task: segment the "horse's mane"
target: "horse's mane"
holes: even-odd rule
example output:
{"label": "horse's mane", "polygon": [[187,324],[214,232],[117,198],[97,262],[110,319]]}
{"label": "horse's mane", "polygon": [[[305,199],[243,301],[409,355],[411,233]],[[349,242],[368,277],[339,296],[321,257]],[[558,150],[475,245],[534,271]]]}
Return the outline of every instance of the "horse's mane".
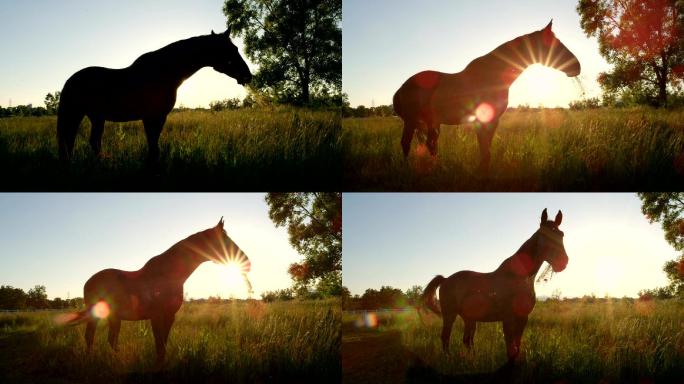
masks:
{"label": "horse's mane", "polygon": [[212,35],[202,35],[176,41],[154,51],[148,52],[138,57],[132,64],[132,66],[151,64],[158,64],[162,59],[165,60],[169,57],[173,57],[184,62],[188,60],[196,59],[196,55],[202,52],[208,37]]}
{"label": "horse's mane", "polygon": [[522,39],[529,39],[529,37],[540,31],[536,31],[516,37],[501,44],[491,51],[473,60],[466,66],[466,70],[476,65],[480,66],[483,61],[487,61],[490,66],[492,62],[507,64],[501,57],[509,57],[514,60],[518,60],[520,58],[516,55],[512,56],[510,54],[516,44],[514,42],[519,39],[521,45],[524,44]]}
{"label": "horse's mane", "polygon": [[147,262],[143,268],[149,264],[154,260],[164,259],[178,255],[180,250],[187,247],[190,244],[197,242],[197,240],[206,236],[206,233],[215,229],[214,227],[201,231],[190,235],[174,244],[165,251],[147,261]]}

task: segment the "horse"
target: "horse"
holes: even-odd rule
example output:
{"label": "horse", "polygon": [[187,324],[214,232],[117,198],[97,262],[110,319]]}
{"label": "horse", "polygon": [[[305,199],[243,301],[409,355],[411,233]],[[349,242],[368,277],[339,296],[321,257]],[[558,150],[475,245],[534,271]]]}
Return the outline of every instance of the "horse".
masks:
{"label": "horse", "polygon": [[176,102],[177,90],[182,83],[201,68],[211,66],[217,71],[233,78],[241,85],[247,85],[253,78],[250,70],[230,38],[230,25],[224,33],[198,36],[175,42],[155,51],[146,53],[136,59],[129,67],[118,69],[99,67],[87,67],[73,74],[66,82],[62,90],[58,110],[57,130],[59,158],[65,162],[71,158],[79,125],[84,116],[88,116],[91,123],[90,144],[96,156],[100,154],[105,121],[123,122],[142,119],[148,143],[148,161],[156,161],[159,157],[158,141],[167,117]]}
{"label": "horse", "polygon": [[393,97],[393,108],[404,123],[403,134],[401,140],[404,157],[408,157],[415,130],[425,133],[420,123],[424,123],[427,130],[427,147],[432,156],[437,156],[437,144],[441,124],[455,125],[463,123],[475,123],[480,153],[480,167],[484,172],[489,170],[491,142],[501,116],[506,111],[508,104],[508,94],[510,86],[527,67],[535,63],[539,63],[564,72],[569,77],[578,76],[581,71],[580,63],[575,56],[554,34],[551,21],[545,28],[516,38],[501,45],[489,53],[470,62],[463,71],[451,74],[428,70],[413,75],[397,90]]}
{"label": "horse", "polygon": [[[554,272],[561,272],[567,267],[568,259],[563,242],[564,233],[559,229],[562,219],[562,213],[559,209],[554,221],[547,220],[547,210],[543,209],[541,217],[540,227],[520,248],[514,255],[504,260],[495,271],[487,273],[468,271],[459,271],[446,278],[439,274],[429,282],[421,297],[421,304],[442,317],[443,323],[441,335],[442,346],[445,353],[449,354],[449,343],[452,327],[456,318],[459,314],[464,320],[463,342],[469,351],[474,343],[474,336],[477,322],[502,322],[509,365],[513,364],[519,353],[521,338],[529,316],[535,305],[534,279],[544,261],[549,263]],[[435,300],[435,292],[439,286],[439,308]]]}
{"label": "horse", "polygon": [[88,279],[84,286],[84,299],[86,309],[72,316],[65,324],[74,325],[87,321],[85,336],[88,352],[92,348],[97,324],[100,319],[107,319],[109,327],[108,341],[113,350],[117,350],[118,336],[122,320],[132,321],[151,320],[157,356],[157,365],[161,365],[165,359],[167,338],[175,319],[175,315],[183,303],[183,284],[199,265],[207,261],[218,263],[236,263],[241,269],[243,276],[250,270],[251,264],[247,256],[227,234],[224,228],[224,222],[222,217],[216,226],[194,234],[178,242],[161,254],[153,257],[138,271],[126,271],[115,269],[106,269],[98,272]]}

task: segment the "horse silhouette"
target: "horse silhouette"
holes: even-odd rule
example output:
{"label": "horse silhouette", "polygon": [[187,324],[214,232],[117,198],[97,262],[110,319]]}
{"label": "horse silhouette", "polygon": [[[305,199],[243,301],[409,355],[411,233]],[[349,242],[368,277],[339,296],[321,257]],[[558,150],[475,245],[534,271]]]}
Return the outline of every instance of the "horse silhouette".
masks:
{"label": "horse silhouette", "polygon": [[100,154],[105,121],[121,122],[142,119],[148,143],[148,161],[156,161],[159,156],[158,141],[167,116],[176,102],[177,90],[182,83],[200,69],[209,65],[217,71],[234,78],[242,85],[249,83],[252,77],[248,67],[230,38],[230,26],[224,33],[199,36],[175,42],[155,51],[146,53],[138,58],[128,67],[121,69],[114,69],[99,67],[88,67],[77,72],[66,81],[61,94],[57,124],[59,156],[62,161],[71,159],[78,127],[84,116],[88,116],[91,123],[90,144],[96,155]]}
{"label": "horse silhouette", "polygon": [[408,157],[412,139],[417,128],[424,132],[421,123],[425,125],[427,132],[427,147],[433,156],[437,156],[437,144],[441,124],[453,125],[471,122],[475,123],[481,158],[480,167],[486,171],[489,167],[491,142],[501,116],[507,108],[509,87],[530,64],[539,63],[563,71],[570,77],[579,75],[581,70],[579,61],[554,34],[551,21],[544,29],[518,37],[501,45],[489,53],[473,60],[462,72],[451,74],[434,71],[423,71],[412,76],[398,89],[393,98],[393,106],[396,113],[405,121],[401,143],[404,155]]}
{"label": "horse silhouette", "polygon": [[[514,255],[504,260],[495,271],[487,273],[468,271],[460,271],[446,278],[440,275],[432,279],[426,287],[420,299],[425,306],[443,318],[441,338],[444,351],[448,354],[449,342],[453,323],[459,314],[464,320],[464,329],[463,342],[469,350],[473,346],[476,322],[502,322],[509,364],[513,363],[519,353],[521,337],[536,300],[534,285],[535,276],[544,261],[548,262],[556,273],[564,270],[569,260],[563,244],[563,232],[558,228],[562,220],[562,212],[558,212],[554,221],[547,220],[547,209],[542,211],[540,227],[520,248]],[[435,300],[435,292],[439,286],[439,308]]]}
{"label": "horse silhouette", "polygon": [[244,277],[251,267],[249,259],[227,235],[222,217],[217,226],[194,234],[180,241],[161,254],[152,258],[138,271],[124,271],[116,269],[105,269],[93,275],[84,285],[84,299],[86,309],[74,315],[67,324],[78,324],[87,320],[85,339],[89,351],[92,346],[97,324],[100,319],[107,319],[109,327],[108,342],[116,351],[119,332],[122,320],[136,321],[150,319],[154,336],[158,365],[163,362],[166,352],[165,345],[176,314],[183,302],[183,284],[199,265],[209,260],[219,263],[235,262],[239,265]]}

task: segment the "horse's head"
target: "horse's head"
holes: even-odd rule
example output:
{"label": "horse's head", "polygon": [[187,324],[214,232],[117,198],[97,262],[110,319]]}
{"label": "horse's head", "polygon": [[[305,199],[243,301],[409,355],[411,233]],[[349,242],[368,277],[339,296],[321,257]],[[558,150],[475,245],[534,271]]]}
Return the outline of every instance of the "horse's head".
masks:
{"label": "horse's head", "polygon": [[227,234],[224,228],[223,216],[216,226],[206,231],[208,236],[206,238],[207,258],[218,264],[234,264],[239,267],[242,273],[250,272],[251,264],[247,256]]}
{"label": "horse's head", "polygon": [[230,25],[224,33],[216,34],[212,31],[210,36],[212,61],[211,65],[215,70],[233,78],[241,85],[245,85],[252,81],[252,75],[246,63],[240,54],[236,45],[234,45],[230,38]]}
{"label": "horse's head", "polygon": [[532,57],[532,61],[562,71],[569,77],[579,76],[581,70],[581,66],[576,56],[557,38],[552,30],[552,20],[546,27],[539,31],[534,32],[529,35],[533,48],[536,48],[536,57]]}
{"label": "horse's head", "polygon": [[564,233],[558,228],[562,220],[562,213],[559,209],[554,221],[548,220],[546,208],[544,209],[541,218],[540,228],[537,233],[537,242],[540,256],[552,266],[554,272],[560,272],[566,268],[568,261],[568,257],[564,248],[563,239]]}

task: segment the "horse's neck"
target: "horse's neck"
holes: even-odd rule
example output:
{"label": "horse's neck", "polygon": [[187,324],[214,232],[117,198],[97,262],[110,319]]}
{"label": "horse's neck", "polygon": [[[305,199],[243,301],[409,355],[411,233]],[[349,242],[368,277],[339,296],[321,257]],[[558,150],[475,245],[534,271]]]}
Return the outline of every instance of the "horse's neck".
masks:
{"label": "horse's neck", "polygon": [[511,274],[517,277],[526,278],[534,278],[538,272],[543,262],[543,260],[536,253],[535,239],[534,235],[524,243],[514,255],[506,259],[499,267],[496,272],[503,273],[509,275]]}
{"label": "horse's neck", "polygon": [[[491,81],[498,84],[502,83],[507,89],[513,83],[528,66],[532,64],[531,60],[524,59],[525,55],[516,50],[512,41],[503,44],[487,54],[477,58],[470,63],[464,70],[471,77],[477,77],[484,81]],[[517,39],[521,39],[520,44],[523,45],[527,44],[523,41],[528,36],[522,36]]]}
{"label": "horse's neck", "polygon": [[193,251],[182,243],[178,243],[165,252],[149,260],[141,270],[146,276],[180,281],[181,283],[188,279],[190,276],[206,259],[198,255]]}
{"label": "horse's neck", "polygon": [[171,84],[176,86],[176,88],[200,69],[209,65],[209,61],[207,57],[203,42],[200,37],[175,42],[155,51],[147,53],[139,57],[131,66],[132,69],[143,72],[147,76],[162,80],[166,83]]}

